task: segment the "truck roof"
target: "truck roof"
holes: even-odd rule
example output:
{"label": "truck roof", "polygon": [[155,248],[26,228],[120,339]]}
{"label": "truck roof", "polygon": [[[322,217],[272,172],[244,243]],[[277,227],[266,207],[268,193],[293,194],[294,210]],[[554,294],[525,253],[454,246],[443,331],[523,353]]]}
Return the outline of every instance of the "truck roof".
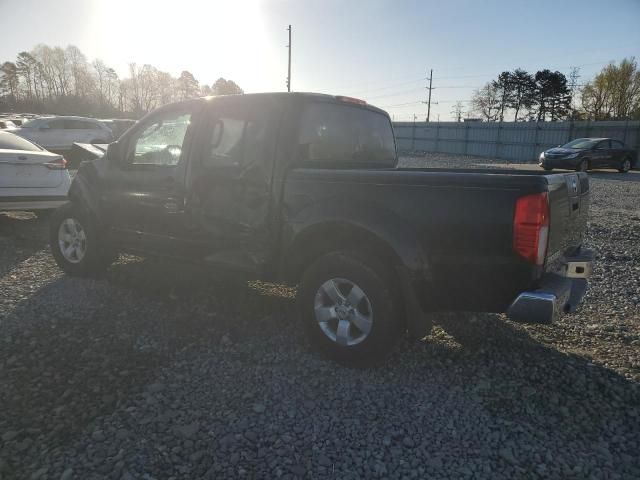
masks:
{"label": "truck roof", "polygon": [[263,92],[259,93],[239,94],[216,96],[211,96],[195,98],[172,103],[163,107],[206,101],[213,101],[224,100],[225,102],[237,99],[241,101],[249,101],[253,98],[270,98],[277,101],[288,102],[293,102],[303,100],[317,100],[340,104],[344,104],[368,109],[388,116],[387,112],[364,101],[356,98],[346,96],[309,92]]}

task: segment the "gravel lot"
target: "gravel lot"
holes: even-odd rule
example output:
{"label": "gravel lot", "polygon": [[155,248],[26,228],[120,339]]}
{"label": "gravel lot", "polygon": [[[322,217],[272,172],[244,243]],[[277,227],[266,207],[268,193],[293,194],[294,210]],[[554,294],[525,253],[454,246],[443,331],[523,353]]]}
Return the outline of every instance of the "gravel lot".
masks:
{"label": "gravel lot", "polygon": [[[640,172],[591,174],[592,212],[587,244],[598,252],[598,263],[583,307],[553,326],[521,326],[496,315],[441,315],[432,335],[419,342],[405,342],[386,364],[374,370],[350,370],[325,361],[310,352],[293,314],[291,292],[271,285],[224,283],[185,268],[125,256],[100,280],[76,280],[60,274],[46,247],[45,223],[27,214],[0,215],[0,479],[281,478],[549,478],[638,479],[640,470]],[[433,155],[402,160],[405,166],[456,166],[493,163],[487,160]]]}

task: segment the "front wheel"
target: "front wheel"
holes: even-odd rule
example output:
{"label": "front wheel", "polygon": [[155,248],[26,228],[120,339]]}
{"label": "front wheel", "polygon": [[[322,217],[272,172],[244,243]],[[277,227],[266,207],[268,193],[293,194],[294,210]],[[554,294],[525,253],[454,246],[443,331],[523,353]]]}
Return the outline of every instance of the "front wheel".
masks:
{"label": "front wheel", "polygon": [[308,336],[313,346],[331,359],[352,366],[364,366],[380,363],[394,347],[401,331],[400,319],[398,313],[397,297],[394,293],[391,278],[391,271],[372,258],[365,257],[353,252],[339,252],[327,253],[315,261],[304,273],[299,298],[299,306]]}
{"label": "front wheel", "polygon": [[628,173],[631,168],[631,161],[629,158],[625,158],[622,162],[618,170],[622,173]]}
{"label": "front wheel", "polygon": [[73,203],[68,203],[57,209],[52,215],[50,223],[50,248],[58,266],[67,274],[73,276],[95,276],[104,272],[114,258],[113,251],[107,243],[97,227],[96,223],[86,211]]}

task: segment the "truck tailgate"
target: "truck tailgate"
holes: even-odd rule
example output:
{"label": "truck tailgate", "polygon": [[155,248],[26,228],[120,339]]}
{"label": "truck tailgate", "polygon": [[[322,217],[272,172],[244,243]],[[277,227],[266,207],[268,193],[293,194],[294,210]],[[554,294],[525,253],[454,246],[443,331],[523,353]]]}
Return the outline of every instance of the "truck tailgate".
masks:
{"label": "truck tailgate", "polygon": [[583,239],[586,229],[589,206],[589,182],[587,173],[569,173],[555,174],[546,176],[549,186],[550,223],[549,239],[547,257],[549,266],[553,264],[553,260],[563,255],[569,255],[582,245]]}

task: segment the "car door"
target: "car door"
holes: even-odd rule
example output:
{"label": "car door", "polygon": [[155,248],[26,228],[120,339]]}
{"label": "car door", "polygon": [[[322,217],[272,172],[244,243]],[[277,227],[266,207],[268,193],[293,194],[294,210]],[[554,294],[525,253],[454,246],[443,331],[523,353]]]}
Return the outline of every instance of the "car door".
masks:
{"label": "car door", "polygon": [[65,120],[58,118],[54,118],[47,121],[38,127],[32,138],[38,144],[48,149],[58,149],[64,145],[65,129]]}
{"label": "car door", "polygon": [[620,141],[611,139],[611,166],[615,166],[617,168],[620,164],[623,159],[626,149],[625,145]]}
{"label": "car door", "polygon": [[108,158],[103,199],[114,242],[124,247],[167,256],[184,256],[184,250],[178,239],[184,238],[180,231],[184,223],[184,185],[185,171],[193,134],[197,127],[201,104],[195,103],[162,109],[147,117],[118,144],[118,158]]}
{"label": "car door", "polygon": [[599,142],[595,147],[592,153],[591,160],[591,168],[601,168],[609,166],[610,162],[611,151],[610,146],[610,141],[607,139]]}
{"label": "car door", "polygon": [[272,216],[271,187],[279,120],[277,106],[267,99],[263,103],[256,98],[250,103],[235,99],[227,102],[213,102],[212,108],[208,112],[202,147],[197,157],[193,158],[187,182],[187,210],[185,230],[193,243],[192,254],[207,263],[220,267],[250,273],[256,273],[270,257],[275,232],[273,228]]}

